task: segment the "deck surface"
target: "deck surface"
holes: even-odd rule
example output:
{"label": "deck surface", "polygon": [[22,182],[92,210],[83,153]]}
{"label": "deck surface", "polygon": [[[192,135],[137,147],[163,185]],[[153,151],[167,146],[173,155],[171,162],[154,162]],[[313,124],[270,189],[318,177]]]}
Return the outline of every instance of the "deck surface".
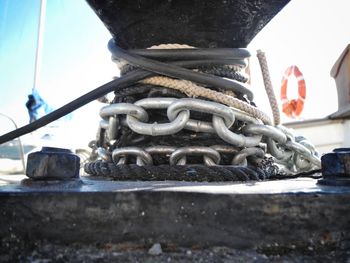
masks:
{"label": "deck surface", "polygon": [[[82,176],[81,180],[66,182],[33,182],[20,175],[12,176],[0,176],[0,208],[1,218],[0,231],[1,241],[0,252],[5,251],[11,246],[11,256],[28,255],[33,247],[45,255],[45,244],[54,251],[68,251],[67,244],[75,244],[81,253],[99,253],[114,258],[100,247],[149,248],[155,243],[160,243],[164,249],[181,251],[178,262],[185,262],[183,255],[187,249],[225,247],[235,255],[241,255],[248,251],[245,259],[252,263],[255,256],[260,258],[257,251],[263,251],[280,253],[289,251],[303,257],[306,250],[319,259],[319,255],[337,255],[334,259],[347,259],[350,248],[350,187],[330,187],[318,185],[315,179],[304,178],[275,181],[240,183],[204,183],[165,181],[143,182],[118,182]],[[212,250],[202,250],[198,255],[207,257]],[[148,254],[143,250],[141,260]],[[166,261],[167,257],[163,256],[161,262]]]}

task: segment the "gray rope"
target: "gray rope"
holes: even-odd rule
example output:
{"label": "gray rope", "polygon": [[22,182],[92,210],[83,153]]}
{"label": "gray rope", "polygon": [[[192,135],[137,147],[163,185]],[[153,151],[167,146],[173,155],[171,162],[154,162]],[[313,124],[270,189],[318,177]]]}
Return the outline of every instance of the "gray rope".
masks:
{"label": "gray rope", "polygon": [[257,167],[229,166],[216,166],[194,165],[179,166],[161,165],[155,166],[151,165],[139,166],[134,164],[126,165],[116,165],[113,163],[109,163],[101,161],[97,161],[86,164],[84,167],[85,172],[94,176],[101,176],[110,178],[114,180],[122,180],[161,181],[168,180],[205,182],[228,181],[247,181],[252,180],[259,181],[267,178],[267,173]]}

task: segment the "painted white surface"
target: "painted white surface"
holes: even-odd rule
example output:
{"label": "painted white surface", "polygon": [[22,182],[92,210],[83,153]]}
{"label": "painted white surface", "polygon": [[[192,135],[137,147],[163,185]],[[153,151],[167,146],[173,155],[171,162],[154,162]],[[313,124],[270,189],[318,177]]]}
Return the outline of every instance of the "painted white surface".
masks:
{"label": "painted white surface", "polygon": [[322,154],[330,152],[335,148],[346,147],[350,147],[350,120],[331,120],[321,119],[314,121],[304,121],[296,123],[290,124],[285,124],[289,128],[293,128],[296,134],[301,135],[305,137],[316,146],[317,150]]}

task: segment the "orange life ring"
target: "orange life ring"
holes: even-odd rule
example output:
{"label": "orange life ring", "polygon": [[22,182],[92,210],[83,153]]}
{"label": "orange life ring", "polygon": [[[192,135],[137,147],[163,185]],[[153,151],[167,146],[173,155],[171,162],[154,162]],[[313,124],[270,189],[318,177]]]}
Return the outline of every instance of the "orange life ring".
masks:
{"label": "orange life ring", "polygon": [[[303,75],[297,66],[289,66],[285,72],[285,74],[282,79],[281,88],[282,111],[289,117],[295,118],[295,117],[300,115],[304,107],[304,102],[306,95],[306,86],[305,81]],[[288,80],[292,74],[295,76],[298,82],[298,98],[296,99],[291,99],[291,100],[287,98],[287,90]]]}

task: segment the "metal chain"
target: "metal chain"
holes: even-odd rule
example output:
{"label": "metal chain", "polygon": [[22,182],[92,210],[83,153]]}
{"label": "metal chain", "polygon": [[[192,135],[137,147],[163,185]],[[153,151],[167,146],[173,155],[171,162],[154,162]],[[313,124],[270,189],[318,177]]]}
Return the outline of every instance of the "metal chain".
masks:
{"label": "metal chain", "polygon": [[[106,106],[101,109],[100,115],[105,121],[101,122],[100,129],[104,129],[110,132],[113,128],[109,126],[118,115],[126,115],[126,120],[123,124],[138,134],[155,136],[172,135],[184,129],[198,132],[215,133],[224,141],[233,146],[240,148],[240,156],[236,157],[232,160],[232,164],[239,165],[246,165],[246,157],[252,155],[263,158],[266,152],[257,146],[266,145],[267,153],[275,157],[277,162],[286,168],[285,171],[297,172],[320,168],[320,160],[314,148],[305,138],[297,139],[291,131],[280,125],[275,127],[262,124],[259,121],[244,113],[218,103],[203,100],[186,98],[182,99],[170,98],[148,98],[137,101],[133,104],[129,103],[123,103],[113,104]],[[186,154],[204,155],[204,165],[217,165],[220,161],[220,156],[218,152],[214,153],[212,148],[206,147],[184,147],[172,152],[169,162],[172,165],[186,164]],[[133,155],[137,156],[136,163],[141,165],[152,163],[150,156],[145,157],[148,153],[141,148],[130,150],[131,147],[127,147],[114,150],[112,155],[118,157],[121,155]],[[167,118],[162,121],[165,123],[146,123],[149,119],[149,110],[165,110]],[[208,122],[190,119],[190,115],[192,111],[208,114],[212,118],[212,122]],[[238,131],[230,129],[238,121],[243,122],[244,126]],[[115,163],[118,164],[125,164],[126,159],[124,158]],[[162,153],[170,154],[170,147],[166,152],[163,148]],[[107,160],[104,153],[100,155],[103,160]]]}
{"label": "metal chain", "polygon": [[140,166],[149,165],[153,165],[153,160],[152,156],[157,155],[162,155],[168,158],[168,164],[173,165],[188,165],[188,157],[193,156],[202,157],[202,161],[197,163],[190,163],[193,164],[203,164],[208,166],[221,165],[221,156],[226,155],[231,156],[231,165],[248,166],[248,158],[263,158],[266,152],[262,149],[257,147],[247,148],[240,150],[238,148],[225,145],[214,145],[209,147],[199,146],[190,146],[177,148],[172,146],[166,146],[158,145],[145,148],[137,147],[128,147],[118,148],[110,152],[109,152],[102,148],[98,148],[97,153],[101,160],[108,162],[112,161],[117,165],[132,164],[131,157],[134,157],[134,163]]}
{"label": "metal chain", "polygon": [[[88,173],[114,174],[119,178],[128,178],[133,175],[118,176],[121,173],[133,171],[139,173],[157,174],[163,178],[161,171],[169,169],[175,174],[179,171],[188,174],[183,170],[176,170],[170,167],[189,167],[193,165],[199,165],[196,169],[204,174],[210,170],[214,174],[219,171],[227,173],[233,169],[236,177],[237,170],[233,167],[239,167],[244,170],[248,167],[262,167],[267,174],[276,174],[277,170],[291,174],[307,171],[320,168],[320,159],[313,145],[303,137],[295,136],[292,131],[280,125],[274,126],[269,125],[268,117],[250,112],[258,110],[248,96],[230,91],[231,83],[243,86],[248,80],[248,76],[244,72],[246,64],[244,59],[230,60],[230,64],[216,64],[215,60],[198,60],[193,67],[189,67],[188,74],[195,71],[227,78],[233,83],[221,81],[216,77],[214,86],[213,78],[208,85],[202,82],[200,87],[197,83],[186,80],[165,78],[161,75],[157,75],[130,86],[116,91],[113,103],[102,108],[100,112],[101,119],[94,149],[94,154],[98,156],[98,160],[86,166]],[[122,73],[127,75],[138,68],[125,62],[121,63],[118,59]],[[242,110],[232,107],[231,99],[248,105],[250,110]],[[189,89],[202,90],[206,91],[194,93]],[[215,96],[226,96],[225,100],[217,99]],[[182,98],[190,95],[195,98]],[[210,97],[206,92],[216,95]],[[170,60],[169,66],[175,61]],[[207,142],[204,138],[210,138]],[[184,52],[180,49],[178,53]],[[139,169],[134,167],[144,167]]]}

